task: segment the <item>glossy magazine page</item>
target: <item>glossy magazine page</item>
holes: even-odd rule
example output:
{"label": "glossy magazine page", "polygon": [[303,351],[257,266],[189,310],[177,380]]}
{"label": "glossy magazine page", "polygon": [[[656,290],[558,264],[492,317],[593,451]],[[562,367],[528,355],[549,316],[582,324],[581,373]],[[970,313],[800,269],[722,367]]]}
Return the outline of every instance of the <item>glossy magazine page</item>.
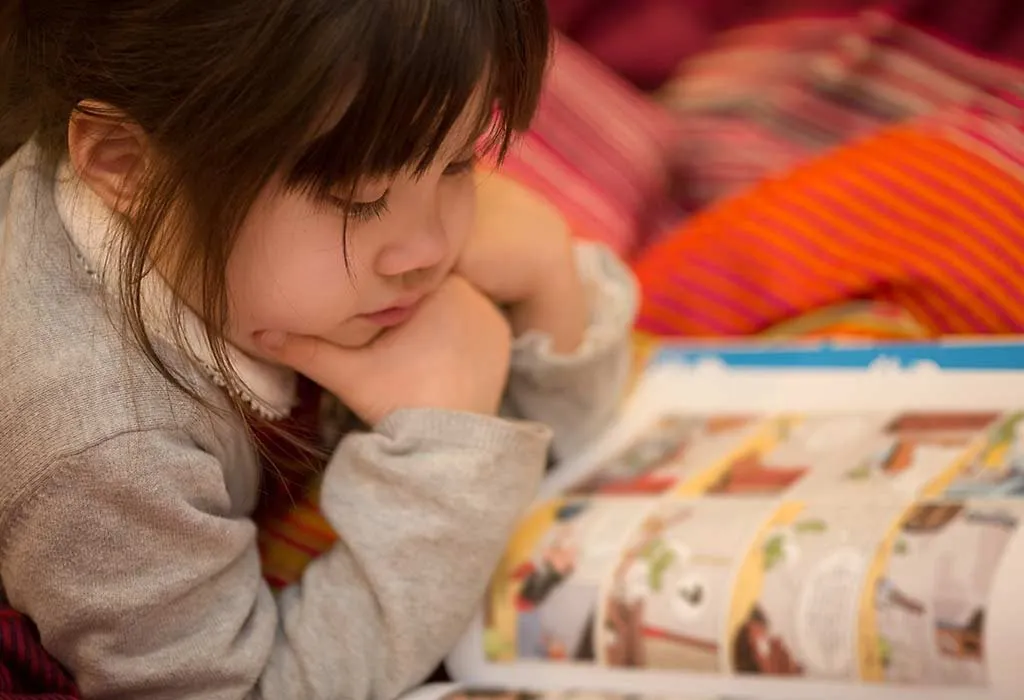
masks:
{"label": "glossy magazine page", "polygon": [[1016,698],[1024,677],[1016,652],[1024,638],[1024,608],[1017,592],[1024,568],[1024,354],[1015,343],[953,345],[666,348],[656,355],[612,431],[579,460],[559,467],[513,537],[477,621],[448,662],[459,680],[489,687],[665,696],[779,698]]}
{"label": "glossy magazine page", "polygon": [[593,691],[562,691],[552,690],[544,691],[480,686],[472,687],[453,684],[427,686],[405,696],[402,700],[729,700],[725,698],[715,698],[707,696],[680,695],[666,696],[650,696]]}

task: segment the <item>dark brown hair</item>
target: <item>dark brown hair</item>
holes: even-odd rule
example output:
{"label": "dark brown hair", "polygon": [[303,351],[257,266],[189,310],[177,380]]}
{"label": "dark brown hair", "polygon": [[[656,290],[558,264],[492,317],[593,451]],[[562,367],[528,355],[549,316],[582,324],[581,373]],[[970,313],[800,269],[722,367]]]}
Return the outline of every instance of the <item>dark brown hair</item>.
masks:
{"label": "dark brown hair", "polygon": [[549,29],[544,0],[0,0],[0,157],[34,137],[52,164],[65,155],[69,118],[87,100],[109,105],[145,131],[155,150],[158,165],[147,173],[120,238],[121,300],[129,328],[154,364],[173,382],[182,384],[159,360],[141,315],[140,282],[153,264],[174,249],[173,287],[198,289],[207,333],[221,372],[230,373],[221,339],[228,313],[224,274],[236,232],[260,190],[274,174],[284,173],[292,186],[320,194],[340,186],[355,187],[359,178],[427,167],[471,98],[482,91],[481,127],[491,125],[489,144],[503,155],[513,133],[526,128],[535,110],[549,50]]}

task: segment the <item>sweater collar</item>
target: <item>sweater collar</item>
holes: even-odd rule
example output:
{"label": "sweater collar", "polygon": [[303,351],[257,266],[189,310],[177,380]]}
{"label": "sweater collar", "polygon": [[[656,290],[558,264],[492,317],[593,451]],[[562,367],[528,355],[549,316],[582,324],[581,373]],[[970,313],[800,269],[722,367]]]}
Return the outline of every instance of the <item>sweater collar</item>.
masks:
{"label": "sweater collar", "polygon": [[[147,329],[162,340],[176,346],[194,361],[212,381],[243,401],[260,416],[273,420],[287,417],[296,403],[296,376],[294,372],[256,359],[230,344],[226,347],[226,356],[234,376],[226,376],[218,370],[200,318],[183,304],[176,304],[173,290],[157,272],[151,271],[144,277],[141,289],[142,319]],[[55,183],[55,201],[60,218],[89,273],[101,281],[109,293],[118,296],[118,261],[110,254],[114,233],[110,223],[116,215],[75,174],[66,161],[59,169]],[[183,332],[179,338],[173,331],[178,321]]]}

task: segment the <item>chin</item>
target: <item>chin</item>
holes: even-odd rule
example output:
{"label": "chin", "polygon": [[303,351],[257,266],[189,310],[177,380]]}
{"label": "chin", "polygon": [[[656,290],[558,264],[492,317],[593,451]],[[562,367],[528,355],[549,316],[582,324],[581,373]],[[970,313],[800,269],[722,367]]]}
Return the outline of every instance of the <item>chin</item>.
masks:
{"label": "chin", "polygon": [[324,339],[340,347],[351,349],[359,349],[368,346],[382,334],[383,330],[379,327],[366,325],[364,328],[360,323],[361,328],[349,327],[324,337]]}

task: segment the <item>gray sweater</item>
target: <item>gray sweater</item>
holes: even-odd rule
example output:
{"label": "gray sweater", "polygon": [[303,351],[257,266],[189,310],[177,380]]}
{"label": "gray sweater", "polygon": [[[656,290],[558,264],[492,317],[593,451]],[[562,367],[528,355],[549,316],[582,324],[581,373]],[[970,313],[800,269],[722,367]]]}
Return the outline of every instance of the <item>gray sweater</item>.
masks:
{"label": "gray sweater", "polygon": [[[538,485],[553,430],[556,448],[569,452],[601,428],[618,402],[628,363],[628,328],[636,307],[630,275],[602,249],[582,247],[579,258],[593,297],[592,329],[577,355],[556,358],[542,336],[517,340],[507,402],[517,415],[535,422],[426,410],[398,411],[372,432],[346,434],[326,467],[320,506],[341,541],[309,566],[301,582],[275,596],[262,580],[252,513],[260,490],[260,468],[240,419],[203,408],[172,388],[123,335],[113,298],[85,234],[62,203],[57,175],[40,166],[36,150],[28,145],[0,169],[0,598],[31,617],[39,628],[44,646],[74,674],[86,698],[392,698],[423,677],[457,639],[473,615],[510,531]],[[160,356],[213,404],[226,406],[220,379],[206,370],[199,354],[158,341]]]}

